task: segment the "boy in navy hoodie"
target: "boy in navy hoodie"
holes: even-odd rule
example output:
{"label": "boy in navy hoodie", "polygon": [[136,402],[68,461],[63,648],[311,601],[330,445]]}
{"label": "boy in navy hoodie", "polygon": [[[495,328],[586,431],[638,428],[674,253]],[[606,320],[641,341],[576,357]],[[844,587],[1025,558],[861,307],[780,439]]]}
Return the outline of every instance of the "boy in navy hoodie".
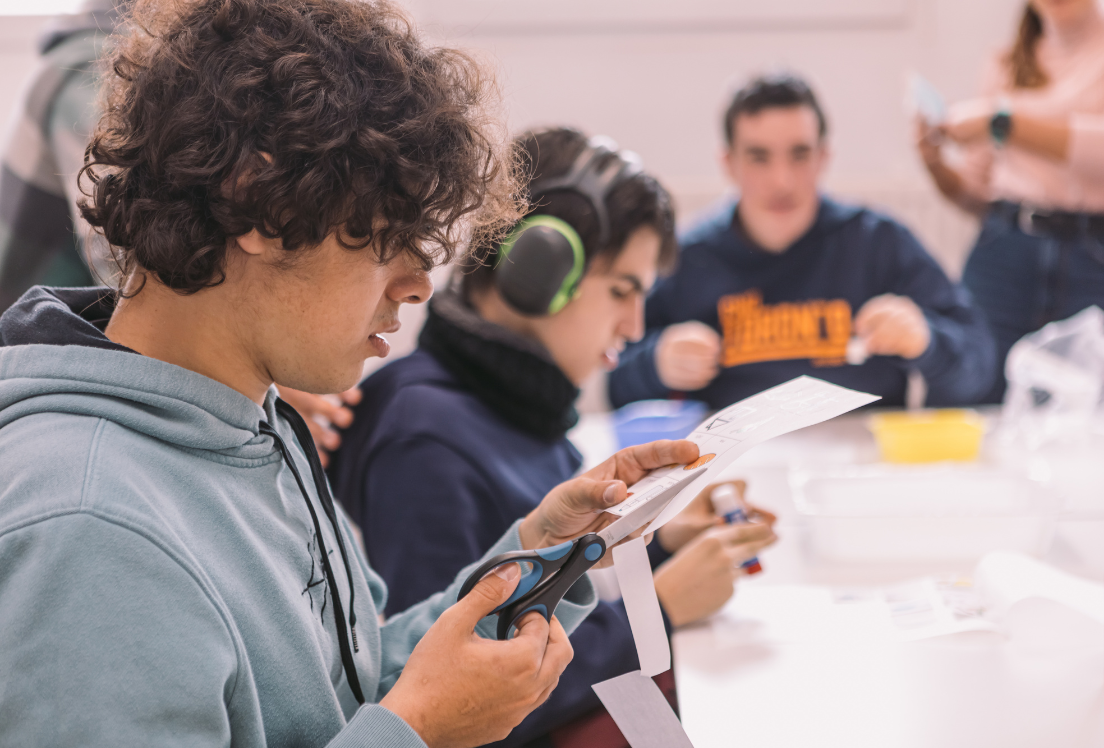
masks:
{"label": "boy in navy hoodie", "polygon": [[678,271],[658,284],[646,303],[647,336],[627,351],[608,383],[613,405],[685,392],[718,408],[805,373],[842,385],[881,395],[885,405],[904,405],[909,372],[919,372],[926,385],[928,406],[974,403],[990,388],[997,368],[992,334],[964,291],[951,282],[908,230],[891,219],[862,208],[843,205],[819,194],[818,185],[828,161],[826,120],[811,89],[801,79],[784,75],[754,79],[735,94],[723,120],[727,147],[723,162],[729,178],[741,194],[685,233]]}
{"label": "boy in navy hoodie", "polygon": [[[362,384],[363,396],[329,471],[336,495],[363,529],[368,556],[390,586],[386,614],[394,616],[424,597],[446,587],[456,572],[480,557],[512,522],[530,512],[550,487],[570,478],[580,468],[581,456],[565,435],[577,418],[574,406],[579,384],[600,366],[612,368],[622,345],[643,335],[643,299],[660,266],[669,264],[674,254],[673,215],[667,193],[654,179],[636,169],[631,156],[605,149],[573,129],[559,128],[522,136],[517,142],[532,183],[534,212],[526,221],[548,221],[578,238],[580,281],[556,301],[557,283],[542,283],[550,269],[545,262],[555,247],[528,248],[541,254],[518,259],[524,239],[508,239],[485,264],[469,263],[461,282],[434,295],[416,352],[381,369]],[[731,597],[740,563],[774,540],[772,515],[761,511],[756,524],[719,526],[704,494],[649,544],[658,595],[669,625],[685,624],[713,612]],[[600,705],[590,685],[638,668],[636,652],[623,603],[601,603],[570,639],[576,655],[547,702],[517,727],[504,744],[519,745],[551,734],[552,744],[608,745],[595,735],[603,717],[556,730]],[[513,277],[529,260],[537,260],[537,277]],[[576,190],[603,183],[594,204]],[[549,184],[577,181],[575,188],[544,191]]]}

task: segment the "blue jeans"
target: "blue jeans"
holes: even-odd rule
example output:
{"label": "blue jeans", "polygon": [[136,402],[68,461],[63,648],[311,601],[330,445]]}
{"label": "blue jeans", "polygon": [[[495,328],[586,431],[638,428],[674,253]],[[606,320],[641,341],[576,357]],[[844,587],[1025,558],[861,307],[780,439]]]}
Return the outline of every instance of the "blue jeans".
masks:
{"label": "blue jeans", "polygon": [[992,211],[985,220],[982,230],[967,262],[962,281],[986,316],[996,340],[1000,374],[995,385],[983,402],[1001,402],[1006,386],[1003,363],[1012,345],[1025,335],[1037,330],[1048,322],[1065,319],[1093,304],[1104,307],[1104,242],[1088,237],[1072,240],[1042,238],[1027,234],[998,211]]}

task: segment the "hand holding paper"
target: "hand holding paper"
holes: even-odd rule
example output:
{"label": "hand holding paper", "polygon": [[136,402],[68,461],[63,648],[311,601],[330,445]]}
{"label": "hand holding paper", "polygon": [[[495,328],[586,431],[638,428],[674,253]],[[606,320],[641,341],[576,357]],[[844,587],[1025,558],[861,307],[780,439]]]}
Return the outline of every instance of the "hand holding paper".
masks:
{"label": "hand holding paper", "polygon": [[[523,549],[493,557],[472,573],[460,591],[461,598],[475,590],[482,576],[494,568],[522,561],[530,568],[508,600],[493,609],[500,614],[498,637],[504,639],[534,611],[551,621],[556,605],[574,582],[598,561],[612,555],[644,677],[657,674],[670,668],[670,652],[641,532],[656,531],[687,507],[694,497],[738,457],[763,440],[832,418],[879,398],[808,377],[800,377],[728,407],[700,424],[687,440],[655,442],[623,450],[579,478],[556,487],[522,523],[520,530]],[[774,539],[769,527],[763,537],[749,538],[756,530],[732,525],[703,540],[703,558],[721,558],[735,567],[734,547],[750,543],[756,550]],[[714,545],[721,553],[708,553]]]}
{"label": "hand holding paper", "polygon": [[[807,376],[801,376],[741,401],[713,415],[697,427],[686,439],[698,445],[700,455],[693,463],[673,465],[655,470],[629,488],[629,499],[605,511],[623,518],[647,514],[654,517],[646,532],[656,531],[687,507],[696,495],[739,457],[758,444],[780,435],[825,421],[880,399],[876,396],[851,390]],[[672,498],[667,492],[673,486],[692,476]]]}
{"label": "hand holding paper", "polygon": [[[671,441],[666,440],[627,448],[618,452],[602,463],[578,477],[557,486],[544,499],[523,521],[520,530],[522,547],[528,550],[553,546],[573,539],[587,533],[600,531],[618,518],[603,511],[624,501],[627,493],[626,485],[637,482],[653,469],[668,465],[689,463],[698,457],[697,446],[685,440]],[[612,562],[608,554],[598,566],[607,565]]]}
{"label": "hand holding paper", "polygon": [[[621,527],[635,527],[650,520],[649,531],[658,530],[693,502],[694,497],[740,456],[757,444],[784,433],[819,423],[879,399],[875,396],[842,388],[810,377],[800,377],[739,402],[714,415],[698,426],[688,438],[699,447],[699,456],[693,462],[657,469],[630,487],[628,500],[605,511],[621,518],[603,532],[616,535]],[[617,575],[637,647],[641,670],[594,685],[595,690],[633,748],[644,748],[691,745],[673,713],[664,707],[663,697],[649,677],[670,668],[670,648],[658,612],[656,588],[646,557],[642,558],[637,540],[614,552]],[[701,541],[704,561],[717,560],[722,555],[710,553],[711,546],[724,546],[722,538],[707,537]],[[746,526],[734,525],[727,528],[730,532],[745,532]]]}

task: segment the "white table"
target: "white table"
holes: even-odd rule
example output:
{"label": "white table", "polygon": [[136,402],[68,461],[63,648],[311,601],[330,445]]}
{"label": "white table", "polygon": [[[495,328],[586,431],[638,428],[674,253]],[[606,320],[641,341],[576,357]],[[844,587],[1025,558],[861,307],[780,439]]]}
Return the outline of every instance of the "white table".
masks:
{"label": "white table", "polygon": [[[999,633],[972,632],[907,643],[885,641],[843,621],[817,618],[829,609],[817,601],[831,587],[890,583],[953,571],[971,572],[933,564],[890,565],[880,564],[825,565],[803,550],[803,524],[791,500],[787,470],[792,463],[848,464],[874,461],[876,448],[860,416],[847,416],[761,445],[732,467],[728,476],[749,480],[749,500],[778,514],[779,543],[761,555],[766,572],[741,582],[733,600],[716,617],[676,632],[674,639],[675,674],[683,723],[696,748],[728,746],[832,746],[892,748],[1025,747],[1104,748],[1104,634],[1057,631],[1043,643],[1036,639],[1029,646]],[[1104,513],[1063,517],[1045,561],[1066,570],[1092,579],[1104,579]],[[588,415],[572,435],[590,464],[609,454],[615,446],[606,415]]]}

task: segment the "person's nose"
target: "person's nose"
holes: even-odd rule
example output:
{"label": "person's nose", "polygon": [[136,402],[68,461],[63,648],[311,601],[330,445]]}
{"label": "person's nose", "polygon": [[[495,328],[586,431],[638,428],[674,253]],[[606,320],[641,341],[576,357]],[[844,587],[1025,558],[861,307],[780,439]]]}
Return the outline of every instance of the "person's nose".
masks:
{"label": "person's nose", "polygon": [[775,192],[787,192],[792,188],[794,180],[793,177],[793,167],[783,159],[773,159],[769,172],[770,185]]}
{"label": "person's nose", "polygon": [[428,272],[419,269],[415,270],[411,269],[393,280],[388,294],[391,299],[398,303],[420,304],[428,301],[434,290],[433,284]]}
{"label": "person's nose", "polygon": [[644,320],[644,295],[639,293],[630,308],[625,314],[621,320],[616,333],[629,342],[635,342],[641,339],[645,333]]}

